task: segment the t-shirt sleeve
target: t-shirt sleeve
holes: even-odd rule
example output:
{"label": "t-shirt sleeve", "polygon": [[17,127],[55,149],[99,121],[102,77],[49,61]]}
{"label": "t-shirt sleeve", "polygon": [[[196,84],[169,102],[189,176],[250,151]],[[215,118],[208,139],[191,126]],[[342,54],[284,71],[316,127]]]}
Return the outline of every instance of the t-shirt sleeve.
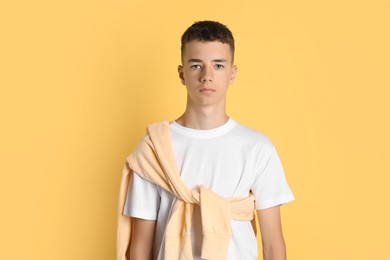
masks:
{"label": "t-shirt sleeve", "polygon": [[124,215],[143,219],[150,220],[156,220],[157,218],[160,205],[160,195],[158,191],[157,185],[146,180],[142,178],[137,174],[133,172],[132,181],[129,187],[127,195],[126,200],[124,211]]}
{"label": "t-shirt sleeve", "polygon": [[251,189],[255,197],[256,201],[256,209],[260,210],[283,204],[285,204],[294,200],[293,194],[287,182],[281,162],[278,153],[273,145],[271,151],[269,154],[268,159],[267,158],[264,165],[257,173],[255,180]]}

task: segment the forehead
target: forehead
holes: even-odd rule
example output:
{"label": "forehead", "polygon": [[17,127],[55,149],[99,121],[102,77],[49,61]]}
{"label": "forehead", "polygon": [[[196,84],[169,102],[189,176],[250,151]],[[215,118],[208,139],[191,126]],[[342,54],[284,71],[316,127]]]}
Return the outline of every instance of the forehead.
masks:
{"label": "forehead", "polygon": [[213,60],[218,59],[224,59],[231,62],[231,54],[230,47],[228,44],[217,41],[201,41],[195,40],[189,42],[185,44],[184,49],[183,57],[183,61],[187,61],[190,59]]}

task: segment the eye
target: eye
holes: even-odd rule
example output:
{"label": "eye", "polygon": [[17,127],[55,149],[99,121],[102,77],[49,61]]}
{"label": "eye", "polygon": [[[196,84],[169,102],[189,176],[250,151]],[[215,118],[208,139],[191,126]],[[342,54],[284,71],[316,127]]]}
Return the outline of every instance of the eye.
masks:
{"label": "eye", "polygon": [[192,65],[191,64],[190,68],[196,70],[203,68],[200,66],[202,65],[196,64]]}
{"label": "eye", "polygon": [[224,65],[220,64],[216,64],[215,67],[215,68],[219,70],[224,68]]}

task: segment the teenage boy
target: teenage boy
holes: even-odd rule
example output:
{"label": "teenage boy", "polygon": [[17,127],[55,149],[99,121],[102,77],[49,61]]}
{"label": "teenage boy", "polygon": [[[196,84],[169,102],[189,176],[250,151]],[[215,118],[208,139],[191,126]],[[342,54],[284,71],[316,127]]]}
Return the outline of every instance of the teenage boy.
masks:
{"label": "teenage boy", "polygon": [[234,64],[234,39],[229,29],[220,23],[211,21],[194,22],[184,33],[181,40],[181,52],[182,64],[178,68],[179,78],[187,90],[187,105],[184,113],[174,121],[157,124],[148,127],[148,132],[131,156],[127,159],[123,174],[119,204],[118,237],[117,259],[145,260],[156,259],[174,260],[179,259],[235,259],[253,260],[257,258],[257,242],[251,221],[255,208],[257,211],[263,246],[263,260],[286,260],[286,251],[281,225],[280,206],[293,200],[293,195],[286,181],[282,166],[274,146],[267,137],[238,123],[226,114],[226,96],[228,88],[233,82],[238,69]]}

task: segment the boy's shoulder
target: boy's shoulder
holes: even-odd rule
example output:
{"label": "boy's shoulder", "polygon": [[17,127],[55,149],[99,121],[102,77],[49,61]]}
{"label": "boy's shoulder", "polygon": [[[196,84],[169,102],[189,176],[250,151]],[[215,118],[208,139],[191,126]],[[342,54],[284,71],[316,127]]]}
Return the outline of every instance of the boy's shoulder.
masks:
{"label": "boy's shoulder", "polygon": [[272,142],[266,135],[259,131],[237,122],[236,126],[234,130],[236,135],[243,141],[267,147],[270,149],[274,148],[273,147],[273,143]]}

